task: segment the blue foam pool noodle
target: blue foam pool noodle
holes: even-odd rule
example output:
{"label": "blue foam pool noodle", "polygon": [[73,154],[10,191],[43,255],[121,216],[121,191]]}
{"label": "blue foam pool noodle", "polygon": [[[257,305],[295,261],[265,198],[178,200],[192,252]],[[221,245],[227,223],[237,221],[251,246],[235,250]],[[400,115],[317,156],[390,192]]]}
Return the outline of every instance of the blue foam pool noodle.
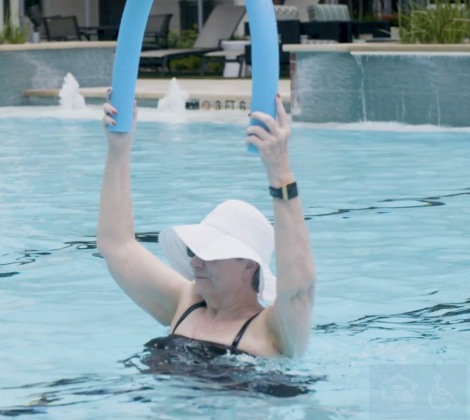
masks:
{"label": "blue foam pool noodle", "polygon": [[[260,111],[268,114],[276,119],[276,104],[275,99],[278,92],[279,72],[279,46],[277,24],[274,8],[272,0],[246,0],[246,6],[248,15],[250,30],[252,61],[252,88],[251,111]],[[247,150],[251,153],[257,153],[256,146],[249,144]],[[250,125],[260,125],[266,128],[262,123],[254,119],[250,119]]]}
{"label": "blue foam pool noodle", "polygon": [[133,128],[133,117],[136,85],[138,73],[141,49],[148,18],[153,4],[153,0],[127,0],[121,20],[118,37],[113,69],[111,103],[119,111],[115,117],[116,125],[107,127],[109,130],[115,132],[131,132]]}

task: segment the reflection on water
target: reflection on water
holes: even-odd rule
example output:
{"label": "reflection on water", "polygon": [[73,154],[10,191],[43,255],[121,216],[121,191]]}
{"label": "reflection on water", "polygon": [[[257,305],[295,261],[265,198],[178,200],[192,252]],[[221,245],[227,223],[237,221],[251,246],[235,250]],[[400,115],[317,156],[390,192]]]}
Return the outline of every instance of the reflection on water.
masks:
{"label": "reflection on water", "polygon": [[464,188],[463,192],[447,194],[447,195],[418,198],[392,198],[379,201],[379,204],[361,208],[345,209],[337,209],[330,212],[323,213],[306,214],[304,219],[309,220],[315,217],[338,215],[353,212],[375,210],[388,210],[388,212],[392,209],[408,209],[424,207],[442,206],[446,204],[443,199],[466,195],[470,195],[470,188]]}
{"label": "reflection on water", "polygon": [[341,331],[345,331],[350,335],[354,335],[373,330],[390,331],[399,331],[403,334],[399,337],[391,338],[384,337],[383,335],[375,339],[375,341],[385,342],[402,340],[406,332],[410,333],[410,338],[423,339],[431,339],[438,338],[438,331],[452,330],[458,332],[470,332],[470,298],[461,302],[449,303],[443,303],[420,309],[397,314],[383,315],[370,315],[342,324],[333,323],[316,326],[316,332],[320,333],[333,334]]}
{"label": "reflection on water", "polygon": [[[45,256],[49,256],[56,252],[62,251],[67,249],[88,250],[92,250],[97,249],[96,240],[67,241],[60,247],[48,250],[23,250],[10,253],[1,256],[1,258],[7,258],[8,256],[9,261],[0,263],[0,267],[5,266],[19,266],[34,263],[40,258]],[[137,233],[136,238],[141,242],[145,242],[149,243],[153,242],[158,243],[158,232],[148,232],[146,233]],[[8,272],[0,273],[0,277],[11,277],[20,274],[20,272],[14,271],[12,272]],[[100,253],[93,253],[92,256],[101,258]]]}
{"label": "reflection on water", "polygon": [[[136,386],[127,376],[101,377],[97,375],[86,375],[81,377],[62,379],[51,382],[34,383],[12,388],[2,388],[3,391],[20,390],[31,390],[33,393],[29,395],[30,400],[27,405],[9,408],[0,409],[0,415],[13,417],[25,414],[42,414],[46,412],[47,407],[67,406],[85,403],[93,401],[97,399],[103,399],[113,395],[119,395],[125,393],[137,393],[141,391],[149,389],[148,386]],[[121,389],[123,384],[127,384],[128,389]]]}
{"label": "reflection on water", "polygon": [[[365,211],[377,210],[381,213],[386,211],[389,212],[396,209],[411,209],[416,208],[442,206],[446,205],[445,199],[463,196],[470,195],[470,188],[463,188],[461,192],[451,193],[443,195],[419,198],[392,198],[381,200],[378,205],[374,205],[358,208],[352,208],[336,209],[329,211],[318,210],[316,213],[305,213],[305,220],[311,220],[318,217],[341,215],[349,213]],[[20,266],[36,262],[38,258],[51,255],[52,253],[64,250],[70,248],[74,248],[80,250],[91,250],[96,249],[96,239],[86,241],[65,241],[63,246],[50,250],[22,250],[0,256],[0,267],[13,266]],[[159,232],[145,232],[141,233],[136,233],[136,239],[141,242],[146,243],[158,243],[158,238]],[[17,271],[6,272],[0,273],[0,278],[12,277],[21,273]],[[99,252],[91,254],[96,257],[100,257]],[[307,207],[313,210],[314,207]],[[1,261],[6,258],[6,262]]]}
{"label": "reflection on water", "polygon": [[[126,396],[126,401],[145,404],[159,402],[160,388],[165,387],[165,395],[185,399],[195,399],[209,392],[214,399],[214,410],[217,406],[215,397],[226,395],[250,398],[263,398],[267,396],[279,398],[298,397],[308,393],[311,399],[315,392],[315,384],[319,381],[328,381],[327,377],[314,375],[304,371],[292,369],[281,361],[257,358],[248,355],[212,357],[207,358],[199,352],[187,350],[177,353],[168,349],[156,355],[147,347],[142,351],[120,362],[130,373],[112,376],[88,375],[72,378],[64,378],[49,382],[25,384],[17,387],[3,387],[0,391],[27,391],[25,398],[29,400],[28,405],[0,408],[0,416],[16,417],[26,414],[45,414],[49,408],[91,403],[97,400]],[[461,302],[445,303],[402,313],[387,315],[370,315],[341,324],[334,323],[319,325],[314,328],[314,335],[335,335],[342,332],[352,336],[368,331],[377,330],[382,332],[376,337],[384,337],[387,331],[400,331],[401,335],[399,340],[403,340],[405,332],[410,332],[410,338],[421,339],[438,339],[437,331],[450,330],[457,332],[470,332],[470,298]],[[326,409],[322,408],[315,412],[319,419],[338,418]],[[393,341],[398,339],[376,338],[371,340],[380,342]]]}
{"label": "reflection on water", "polygon": [[[269,366],[275,363],[248,362],[238,359],[228,357],[224,360],[206,365],[187,363],[187,370],[181,369],[176,375],[162,374],[153,374],[149,375],[139,374],[106,376],[88,375],[72,378],[65,378],[50,382],[26,384],[18,387],[1,388],[2,392],[22,391],[27,393],[25,398],[30,401],[25,405],[12,407],[0,407],[0,416],[14,417],[26,414],[44,414],[61,407],[87,404],[112,398],[119,398],[120,402],[137,402],[143,404],[155,404],[162,401],[162,388],[165,396],[182,400],[186,402],[210,395],[212,401],[205,404],[205,409],[216,409],[221,407],[217,397],[242,398],[263,401],[267,396],[276,397],[293,397],[309,393],[312,409],[314,409],[312,395],[314,391],[313,384],[325,378],[317,377],[308,377],[297,372],[269,371]],[[330,418],[329,413],[323,410],[318,410],[319,418]],[[128,366],[136,366],[128,360],[124,362]]]}

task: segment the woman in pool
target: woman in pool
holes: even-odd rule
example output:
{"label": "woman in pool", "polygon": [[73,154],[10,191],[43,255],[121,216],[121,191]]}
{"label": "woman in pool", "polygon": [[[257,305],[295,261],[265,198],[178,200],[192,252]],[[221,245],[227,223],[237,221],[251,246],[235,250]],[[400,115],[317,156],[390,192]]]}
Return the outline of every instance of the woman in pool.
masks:
{"label": "woman in pool", "polygon": [[[290,134],[287,115],[278,94],[276,101],[278,120],[260,112],[252,112],[251,117],[265,124],[269,131],[259,126],[250,126],[247,130],[247,142],[257,147],[268,177],[269,191],[273,197],[274,229],[265,217],[250,204],[236,200],[229,200],[219,205],[198,224],[174,227],[160,232],[159,241],[171,267],[152,254],[135,239],[130,182],[130,156],[134,133],[114,133],[107,130],[108,150],[101,195],[97,241],[100,253],[105,259],[110,273],[122,289],[140,306],[162,324],[171,326],[171,336],[149,344],[157,349],[188,342],[193,346],[207,346],[225,353],[247,353],[252,355],[270,357],[283,355],[290,357],[301,355],[306,349],[310,332],[315,283],[314,267],[309,238],[300,201],[288,158],[288,141]],[[110,103],[105,103],[104,126],[116,124],[113,117],[117,112]],[[269,270],[269,263],[275,247],[277,280]],[[259,298],[272,303],[264,309]]]}

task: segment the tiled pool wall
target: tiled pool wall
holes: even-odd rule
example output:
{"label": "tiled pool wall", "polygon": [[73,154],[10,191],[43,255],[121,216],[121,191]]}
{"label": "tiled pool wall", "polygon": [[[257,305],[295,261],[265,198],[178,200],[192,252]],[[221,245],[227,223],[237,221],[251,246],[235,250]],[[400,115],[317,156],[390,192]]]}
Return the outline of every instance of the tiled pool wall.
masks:
{"label": "tiled pool wall", "polygon": [[60,88],[67,73],[72,73],[82,87],[110,86],[111,82],[112,69],[114,57],[115,43],[56,43],[34,46],[0,46],[0,106],[13,106],[24,105],[28,99],[23,97],[23,91],[30,89],[47,89]]}
{"label": "tiled pool wall", "polygon": [[[395,45],[387,43],[382,45],[366,44],[339,44],[286,46],[292,52],[292,78],[291,109],[294,121],[323,123],[328,122],[346,123],[364,121],[401,122],[408,124],[430,124],[459,127],[470,126],[470,45],[444,46]],[[10,46],[0,45],[0,106],[13,106],[31,104],[31,100],[23,96],[24,91],[30,89],[60,89],[66,74],[70,71],[82,87],[101,87],[110,85],[114,58],[115,42],[63,42],[56,43]],[[235,107],[249,107],[249,103],[242,102]],[[233,106],[224,102],[223,108]],[[213,102],[214,110],[220,104]]]}
{"label": "tiled pool wall", "polygon": [[420,52],[417,45],[414,52],[410,47],[394,46],[387,50],[386,44],[381,52],[378,46],[368,47],[355,47],[351,43],[349,47],[327,50],[319,48],[312,51],[292,51],[292,94],[291,103],[294,121],[321,123],[327,122],[348,123],[364,121],[385,122],[397,122],[414,125],[428,124],[457,127],[470,126],[470,46],[439,46]]}

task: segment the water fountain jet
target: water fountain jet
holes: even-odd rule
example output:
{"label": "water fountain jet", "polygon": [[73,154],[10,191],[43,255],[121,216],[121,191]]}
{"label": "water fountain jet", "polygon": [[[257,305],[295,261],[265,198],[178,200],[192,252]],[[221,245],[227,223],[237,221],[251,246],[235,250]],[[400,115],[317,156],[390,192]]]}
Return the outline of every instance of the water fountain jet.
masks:
{"label": "water fountain jet", "polygon": [[84,97],[79,93],[79,87],[80,87],[78,82],[71,73],[66,73],[68,74],[64,77],[64,81],[62,87],[59,93],[59,103],[61,108],[70,110],[85,109],[86,106]]}

